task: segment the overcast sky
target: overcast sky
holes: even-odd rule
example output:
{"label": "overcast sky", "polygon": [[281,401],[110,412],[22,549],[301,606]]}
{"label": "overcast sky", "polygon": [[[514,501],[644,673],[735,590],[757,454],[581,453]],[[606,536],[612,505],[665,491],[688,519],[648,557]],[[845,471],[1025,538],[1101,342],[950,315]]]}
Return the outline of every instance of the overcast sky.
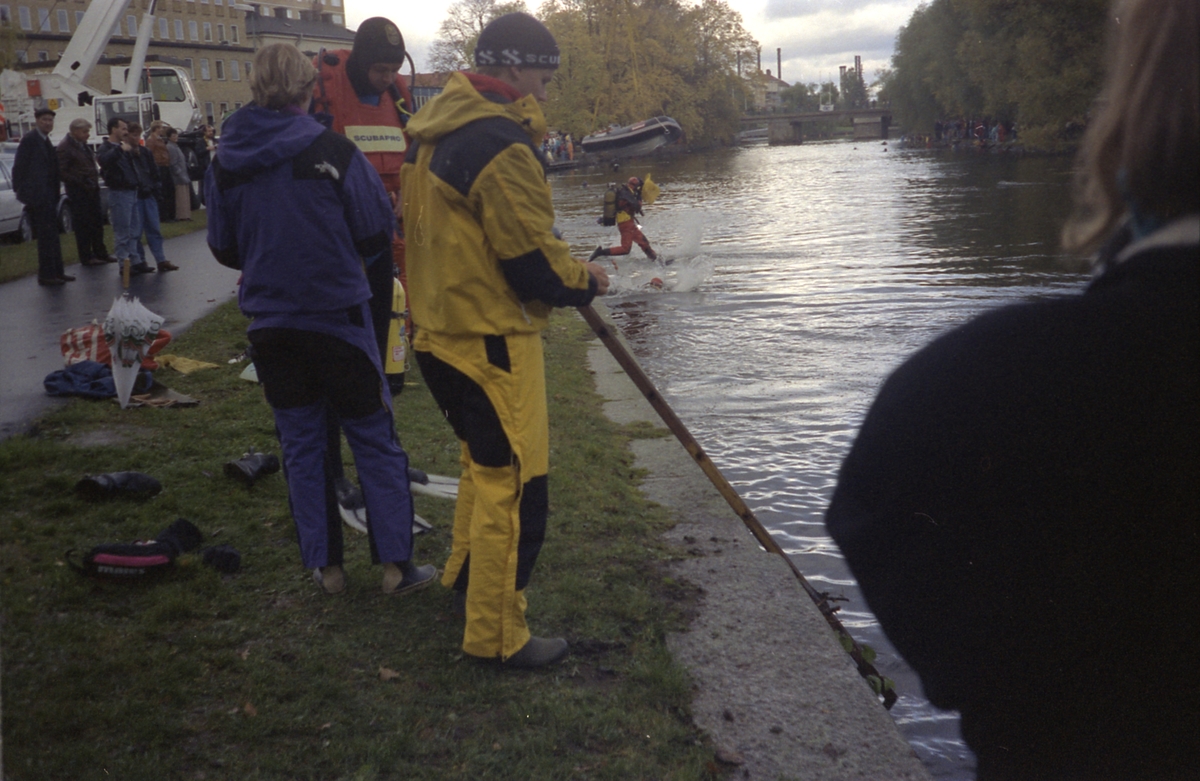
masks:
{"label": "overcast sky", "polygon": [[[839,65],[852,65],[855,54],[863,56],[864,79],[870,84],[878,69],[889,66],[897,29],[906,23],[920,0],[725,0],[730,7],[741,14],[744,26],[762,46],[762,68],[776,73],[776,48],[782,49],[782,78],[789,83],[837,79]],[[419,71],[427,70],[426,54],[453,0],[427,0],[423,2],[397,3],[393,0],[346,0],[348,26],[354,30],[363,19],[376,15],[387,16],[398,24]],[[535,10],[540,0],[525,0],[528,6]]]}

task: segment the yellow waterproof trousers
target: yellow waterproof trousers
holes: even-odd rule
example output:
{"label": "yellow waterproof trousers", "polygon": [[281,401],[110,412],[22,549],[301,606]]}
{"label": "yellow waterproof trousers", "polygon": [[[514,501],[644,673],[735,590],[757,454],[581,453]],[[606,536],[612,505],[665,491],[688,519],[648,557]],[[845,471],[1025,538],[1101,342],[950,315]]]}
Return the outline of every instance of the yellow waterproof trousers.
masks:
{"label": "yellow waterproof trousers", "polygon": [[472,656],[506,659],[521,649],[531,637],[524,618],[526,607],[524,590],[544,537],[547,516],[548,428],[541,336],[537,334],[484,337],[451,337],[418,330],[414,346],[426,383],[460,439],[462,469],[454,523],[452,549],[442,581],[448,587],[466,588],[467,619],[462,649]]}

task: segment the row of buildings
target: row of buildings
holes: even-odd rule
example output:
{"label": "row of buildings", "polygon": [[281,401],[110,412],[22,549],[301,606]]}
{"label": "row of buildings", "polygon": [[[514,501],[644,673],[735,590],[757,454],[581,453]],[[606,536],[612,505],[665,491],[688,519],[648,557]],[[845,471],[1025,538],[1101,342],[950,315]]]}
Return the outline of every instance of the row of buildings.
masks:
{"label": "row of buildings", "polygon": [[[275,42],[293,43],[311,56],[324,49],[350,48],[355,34],[346,28],[344,0],[273,0],[266,2],[239,0],[156,0],[147,62],[165,63],[185,68],[190,73],[205,120],[219,128],[224,116],[250,101],[249,74],[256,49]],[[52,70],[80,23],[90,2],[126,2],[125,14],[117,21],[101,61],[86,81],[93,89],[104,94],[112,90],[111,66],[127,65],[139,30],[154,0],[0,0],[0,45],[11,48],[16,67],[31,75]],[[749,109],[770,110],[779,104],[779,91],[788,85],[767,71],[759,73],[750,79]],[[446,74],[416,74],[413,93],[417,107],[441,90]]]}
{"label": "row of buildings", "polygon": [[[344,0],[273,0],[269,3],[228,0],[157,0],[147,61],[166,63],[186,68],[191,76],[205,119],[219,128],[223,116],[250,101],[249,74],[254,54],[259,47],[278,42],[292,43],[314,56],[321,49],[351,48],[354,35],[345,25]],[[31,75],[52,70],[78,27],[90,2],[107,2],[112,0],[0,0],[0,23],[17,67]],[[104,55],[85,83],[102,94],[111,91],[111,66],[127,64],[145,14],[150,10],[153,0],[114,0],[127,3],[125,15],[116,23]]]}

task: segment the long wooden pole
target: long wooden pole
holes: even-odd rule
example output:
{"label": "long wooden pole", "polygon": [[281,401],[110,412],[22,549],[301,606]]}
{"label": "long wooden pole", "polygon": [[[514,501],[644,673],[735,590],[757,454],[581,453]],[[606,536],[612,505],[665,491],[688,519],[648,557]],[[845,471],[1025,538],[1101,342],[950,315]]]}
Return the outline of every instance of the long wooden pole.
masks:
{"label": "long wooden pole", "polygon": [[590,305],[577,308],[584,319],[697,464],[766,551],[780,555],[831,627],[856,664],[861,675],[869,680],[873,677],[879,682],[885,708],[890,709],[898,697],[893,688],[884,685],[884,678],[863,655],[862,647],[857,643],[835,615],[838,610],[829,603],[828,595],[817,591],[757,518],[737,492],[707,455],[694,437],[657,390],[652,381],[598,313]]}

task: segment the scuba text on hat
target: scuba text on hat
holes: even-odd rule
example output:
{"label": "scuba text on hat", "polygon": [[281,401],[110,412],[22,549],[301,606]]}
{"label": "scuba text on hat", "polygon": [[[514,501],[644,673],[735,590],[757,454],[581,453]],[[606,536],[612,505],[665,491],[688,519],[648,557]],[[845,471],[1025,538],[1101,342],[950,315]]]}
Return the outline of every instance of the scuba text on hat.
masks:
{"label": "scuba text on hat", "polygon": [[479,67],[494,66],[511,66],[550,69],[558,69],[560,62],[559,49],[553,35],[540,21],[526,13],[511,13],[499,17],[488,24],[480,34],[474,53],[475,65]]}

